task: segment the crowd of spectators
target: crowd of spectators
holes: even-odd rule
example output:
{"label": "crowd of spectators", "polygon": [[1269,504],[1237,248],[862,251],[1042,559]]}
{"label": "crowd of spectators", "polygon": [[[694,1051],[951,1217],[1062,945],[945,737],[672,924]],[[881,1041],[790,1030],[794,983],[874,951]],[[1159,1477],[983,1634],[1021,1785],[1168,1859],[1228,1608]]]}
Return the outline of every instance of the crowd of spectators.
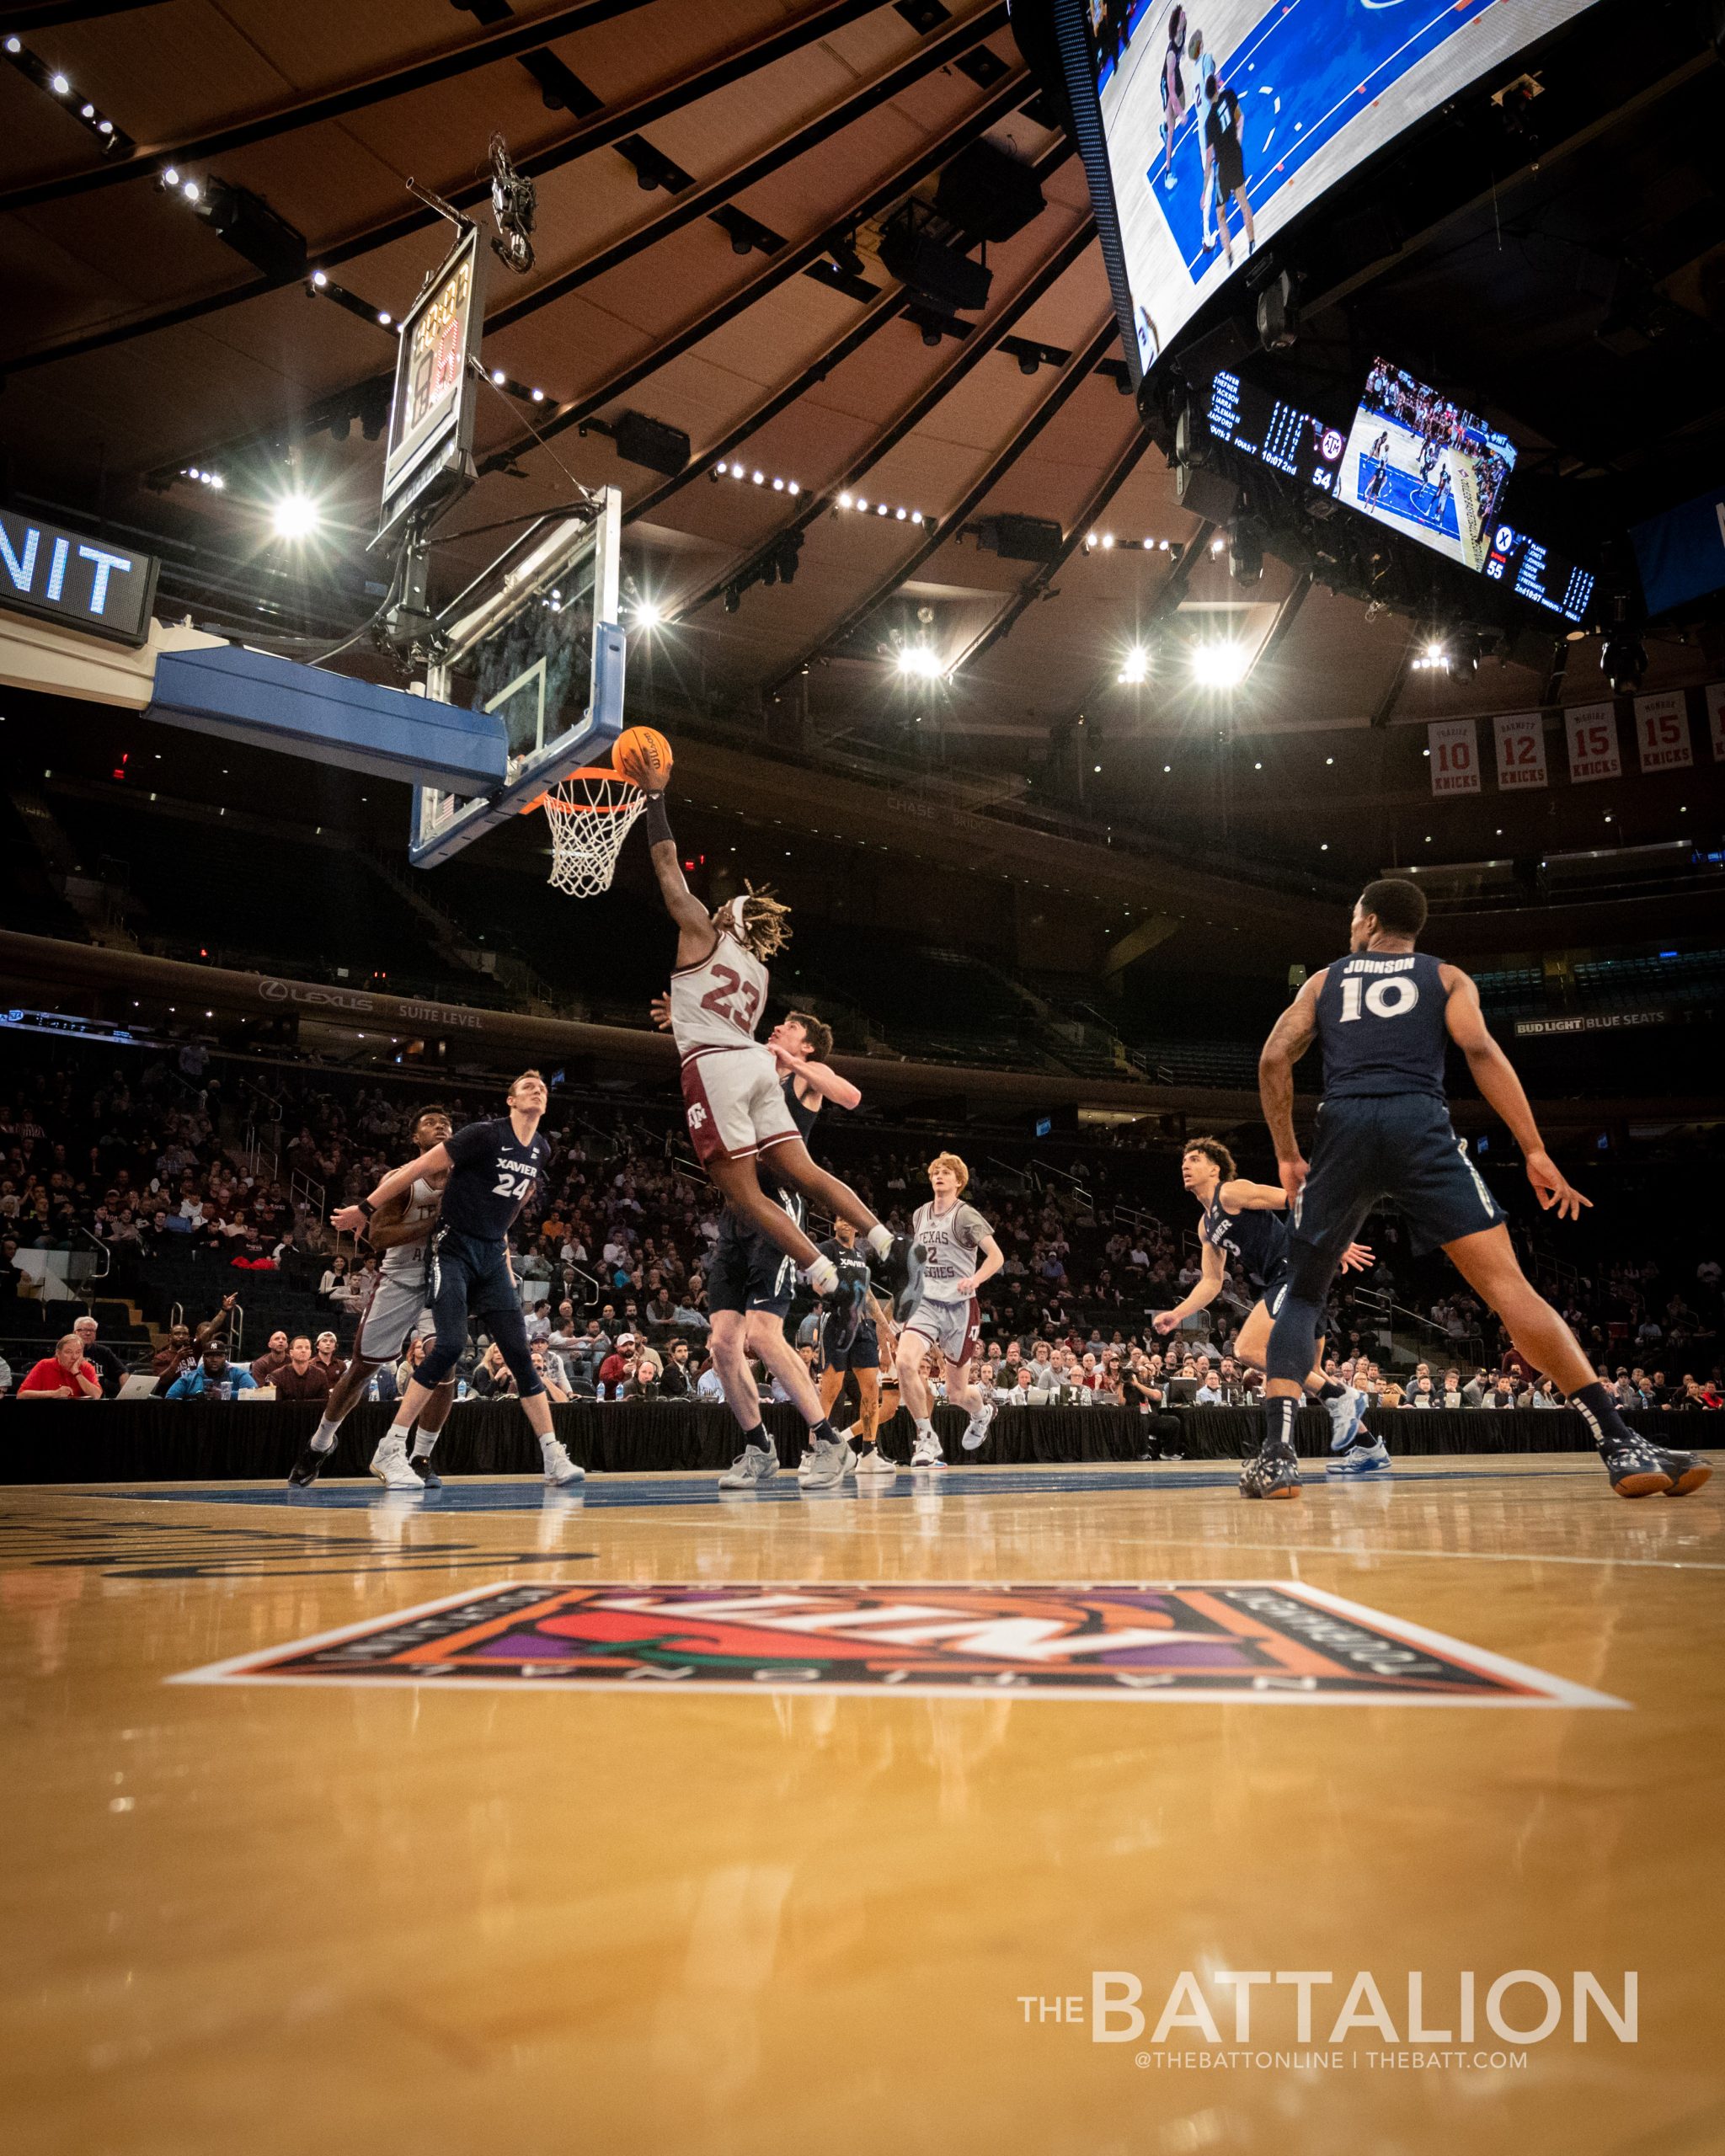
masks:
{"label": "crowd of spectators", "polygon": [[[112,1059],[70,1048],[56,1070],[34,1058],[0,1072],[0,1341],[8,1337],[7,1298],[37,1292],[30,1254],[107,1247],[113,1268],[103,1293],[142,1299],[154,1278],[199,1280],[200,1321],[172,1326],[131,1366],[170,1400],[272,1388],[277,1397],[321,1402],[343,1367],[340,1348],[372,1287],[377,1257],[334,1236],[328,1215],[400,1160],[408,1119],[428,1097],[423,1087],[267,1070],[268,1097],[243,1069],[193,1052]],[[1160,1406],[1249,1402],[1260,1382],[1231,1352],[1250,1301],[1228,1290],[1194,1324],[1165,1339],[1150,1324],[1199,1278],[1199,1249],[1170,1146],[1140,1139],[1070,1151],[1065,1169],[977,1162],[970,1196],[989,1218],[1006,1262],[985,1295],[984,1377],[998,1401]],[[547,1127],[557,1145],[543,1203],[519,1223],[514,1243],[532,1346],[553,1397],[617,1401],[718,1396],[705,1351],[708,1267],[719,1221],[713,1189],[686,1158],[673,1107],[579,1106],[559,1096]],[[1375,1224],[1375,1267],[1338,1283],[1326,1321],[1337,1367],[1381,1407],[1554,1406],[1556,1397],[1515,1359],[1489,1315],[1453,1284],[1429,1295],[1394,1223]],[[1626,1406],[1716,1405],[1722,1268],[1710,1252],[1675,1275],[1648,1255],[1599,1268],[1533,1267]],[[842,1171],[896,1230],[926,1197],[927,1140],[838,1123]],[[20,1397],[114,1397],[128,1372],[88,1317],[17,1385]],[[246,1273],[270,1273],[300,1298],[301,1321],[272,1333],[262,1354],[242,1357],[233,1345],[233,1312],[246,1301]],[[457,1380],[473,1397],[509,1394],[514,1381],[478,1329]],[[1429,1358],[1411,1372],[1395,1369],[1382,1324],[1386,1300],[1404,1342],[1417,1320]],[[497,1092],[455,1090],[445,1097],[458,1123],[499,1110]],[[373,1396],[393,1400],[421,1350],[414,1345],[400,1366],[376,1373]]]}

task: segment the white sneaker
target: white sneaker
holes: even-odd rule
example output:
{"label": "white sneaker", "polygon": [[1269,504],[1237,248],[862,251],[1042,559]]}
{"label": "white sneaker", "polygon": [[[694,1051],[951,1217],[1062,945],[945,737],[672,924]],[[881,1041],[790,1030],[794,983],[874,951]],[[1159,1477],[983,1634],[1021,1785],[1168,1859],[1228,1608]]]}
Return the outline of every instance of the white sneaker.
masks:
{"label": "white sneaker", "polygon": [[1366,1406],[1365,1394],[1358,1389],[1349,1388],[1340,1397],[1323,1403],[1331,1422],[1331,1451],[1339,1454],[1346,1451],[1361,1428]]}
{"label": "white sneaker", "polygon": [[854,1456],[853,1471],[860,1485],[864,1482],[884,1484],[895,1479],[898,1470],[896,1464],[884,1454],[877,1446],[859,1457]]}
{"label": "white sneaker", "polygon": [[585,1481],[585,1470],[570,1459],[561,1442],[553,1438],[542,1446],[545,1482],[556,1487],[564,1488]]}
{"label": "white sneaker", "polygon": [[777,1452],[771,1446],[759,1447],[746,1444],[730,1469],[720,1477],[718,1486],[722,1490],[753,1488],[773,1478],[779,1472]]}
{"label": "white sneaker", "polygon": [[967,1451],[978,1450],[985,1441],[988,1430],[996,1412],[996,1403],[985,1401],[980,1414],[971,1418],[964,1432],[961,1441],[963,1449]]}
{"label": "white sneaker", "polygon": [[423,1496],[425,1486],[410,1465],[404,1444],[401,1438],[386,1434],[373,1454],[369,1470],[388,1490],[418,1491]]}
{"label": "white sneaker", "polygon": [[798,1477],[804,1488],[813,1491],[841,1488],[847,1470],[854,1472],[854,1462],[847,1440],[841,1436],[831,1439],[817,1441],[808,1471]]}
{"label": "white sneaker", "polygon": [[912,1469],[943,1467],[946,1464],[938,1435],[931,1431],[927,1436],[920,1435],[916,1438],[911,1463]]}

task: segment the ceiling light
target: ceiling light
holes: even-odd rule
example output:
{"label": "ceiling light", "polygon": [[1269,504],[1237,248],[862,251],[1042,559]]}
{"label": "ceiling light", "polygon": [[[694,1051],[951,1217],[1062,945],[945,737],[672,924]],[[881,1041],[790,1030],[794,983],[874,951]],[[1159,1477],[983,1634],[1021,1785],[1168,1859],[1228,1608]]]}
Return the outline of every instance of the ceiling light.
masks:
{"label": "ceiling light", "polygon": [[913,525],[920,526],[924,523],[924,515],[920,510],[911,510],[910,520]]}
{"label": "ceiling light", "polygon": [[501,386],[505,379],[505,371],[500,368],[495,368],[492,371],[490,378],[494,385]]}
{"label": "ceiling light", "polygon": [[752,473],[753,483],[758,486],[765,484],[765,475],[761,471],[756,470]]}
{"label": "ceiling light", "polygon": [[56,72],[51,79],[51,87],[56,95],[64,96],[69,93],[71,87],[68,78],[62,74]]}
{"label": "ceiling light", "polygon": [[637,626],[648,630],[660,626],[663,619],[662,612],[655,601],[644,599],[638,601],[634,609],[634,620]]}
{"label": "ceiling light", "polygon": [[179,176],[176,168],[171,165],[163,169],[160,176],[162,184],[168,189],[176,188],[179,184]]}
{"label": "ceiling light", "polygon": [[326,288],[328,281],[327,273],[319,268],[312,272],[312,282],[314,288],[320,290]]}
{"label": "ceiling light", "polygon": [[855,507],[861,513],[867,513],[869,505],[866,499],[859,495],[855,499]]}
{"label": "ceiling light", "polygon": [[531,390],[531,400],[537,403],[543,403],[545,397],[545,393],[542,388],[535,387]]}
{"label": "ceiling light", "polygon": [[184,199],[189,202],[195,204],[200,198],[202,190],[196,180],[188,180],[182,184],[181,191]]}
{"label": "ceiling light", "polygon": [[1135,646],[1128,650],[1117,680],[1123,685],[1137,685],[1147,680],[1150,670],[1150,654],[1144,648]]}
{"label": "ceiling light", "polygon": [[1251,664],[1247,654],[1241,645],[1228,640],[1197,645],[1192,654],[1193,677],[1202,686],[1220,689],[1232,688],[1243,681]]}
{"label": "ceiling light", "polygon": [[1103,550],[1112,549],[1114,544],[1114,538],[1113,533],[1105,533],[1103,536],[1101,542]]}
{"label": "ceiling light", "polygon": [[114,134],[114,124],[110,120],[104,119],[98,122],[97,131],[106,136]]}
{"label": "ceiling light", "polygon": [[918,644],[902,646],[897,656],[898,670],[904,675],[926,679],[932,679],[938,676],[942,670],[937,654],[927,645]]}
{"label": "ceiling light", "polygon": [[841,492],[837,499],[837,507],[841,510],[849,510],[852,504],[852,498],[848,492]]}
{"label": "ceiling light", "polygon": [[1213,556],[1219,556],[1225,551],[1226,542],[1225,536],[1219,534],[1212,539],[1210,551]]}
{"label": "ceiling light", "polygon": [[784,491],[784,480],[780,477],[775,476],[772,483],[774,491],[780,492]]}
{"label": "ceiling light", "polygon": [[728,472],[729,467],[727,461],[722,460],[717,463],[715,468],[716,473],[719,476],[724,476]]}
{"label": "ceiling light", "polygon": [[316,501],[301,492],[282,497],[276,501],[271,510],[271,526],[277,537],[290,541],[298,541],[311,536],[319,528],[322,521],[321,510]]}
{"label": "ceiling light", "polygon": [[16,55],[22,51],[21,40],[14,35],[7,38],[5,41],[5,49],[8,54]]}
{"label": "ceiling light", "polygon": [[378,312],[377,319],[381,326],[388,327],[392,326],[393,318],[388,311],[385,310]]}
{"label": "ceiling light", "polygon": [[80,109],[81,116],[86,120],[93,120],[96,115],[96,109],[92,103],[86,102]]}
{"label": "ceiling light", "polygon": [[799,483],[793,479],[787,483],[787,492],[793,498],[798,496],[801,491]]}

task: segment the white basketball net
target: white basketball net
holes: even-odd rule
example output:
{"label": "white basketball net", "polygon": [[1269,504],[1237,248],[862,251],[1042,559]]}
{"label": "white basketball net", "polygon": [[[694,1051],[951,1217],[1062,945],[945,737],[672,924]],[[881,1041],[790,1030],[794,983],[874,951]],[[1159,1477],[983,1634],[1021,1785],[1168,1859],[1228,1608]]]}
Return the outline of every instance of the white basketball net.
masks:
{"label": "white basketball net", "polygon": [[633,782],[617,774],[587,771],[574,772],[551,787],[543,800],[553,841],[550,883],[570,897],[585,899],[609,889],[622,844],[645,806],[646,794]]}

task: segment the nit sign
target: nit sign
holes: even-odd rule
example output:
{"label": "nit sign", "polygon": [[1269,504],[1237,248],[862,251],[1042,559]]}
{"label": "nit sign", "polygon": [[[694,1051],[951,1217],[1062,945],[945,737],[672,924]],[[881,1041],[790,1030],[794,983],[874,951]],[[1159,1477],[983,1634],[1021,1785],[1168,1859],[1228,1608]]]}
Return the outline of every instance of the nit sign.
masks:
{"label": "nit sign", "polygon": [[121,549],[57,526],[0,509],[0,607],[42,618],[97,636],[136,646],[147,641],[158,563],[135,549]]}

